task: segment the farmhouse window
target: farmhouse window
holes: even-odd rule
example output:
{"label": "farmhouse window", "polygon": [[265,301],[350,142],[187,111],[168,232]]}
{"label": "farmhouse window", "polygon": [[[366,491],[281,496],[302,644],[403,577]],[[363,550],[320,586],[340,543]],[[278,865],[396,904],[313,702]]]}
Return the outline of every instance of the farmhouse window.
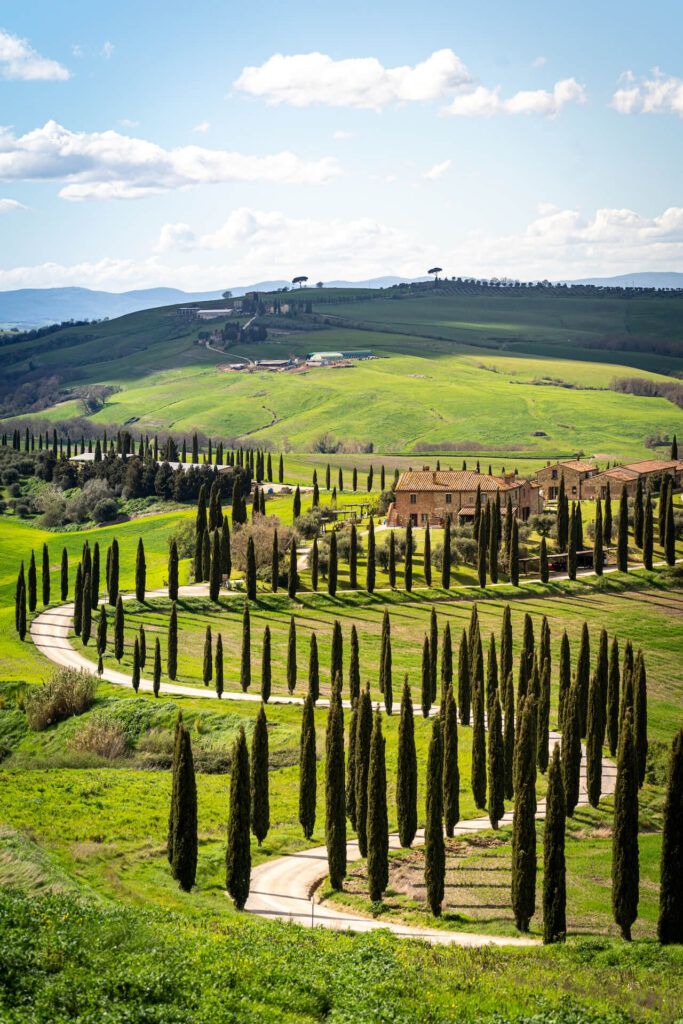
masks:
{"label": "farmhouse window", "polygon": [[576,486],[573,486],[572,489],[572,493],[574,496],[577,492],[577,490]]}
{"label": "farmhouse window", "polygon": [[448,492],[445,496],[445,500],[447,504],[451,504],[452,502],[452,495]]}
{"label": "farmhouse window", "polygon": [[428,514],[426,513],[422,513],[421,516],[421,520],[424,524],[425,523],[428,521]]}
{"label": "farmhouse window", "polygon": [[558,475],[558,471],[555,469],[553,469],[552,472],[552,479],[557,479]]}
{"label": "farmhouse window", "polygon": [[411,504],[415,504],[417,503],[417,499],[416,494],[411,494],[410,497],[410,502]]}

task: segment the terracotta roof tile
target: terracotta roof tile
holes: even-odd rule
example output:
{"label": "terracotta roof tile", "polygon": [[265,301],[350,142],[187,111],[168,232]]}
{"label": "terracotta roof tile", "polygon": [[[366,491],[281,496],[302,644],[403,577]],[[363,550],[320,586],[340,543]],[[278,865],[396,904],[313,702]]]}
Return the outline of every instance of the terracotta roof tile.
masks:
{"label": "terracotta roof tile", "polygon": [[482,492],[496,491],[502,487],[496,480],[488,475],[469,470],[453,471],[407,471],[401,474],[396,486],[396,491],[428,492],[439,491],[475,491],[480,484]]}

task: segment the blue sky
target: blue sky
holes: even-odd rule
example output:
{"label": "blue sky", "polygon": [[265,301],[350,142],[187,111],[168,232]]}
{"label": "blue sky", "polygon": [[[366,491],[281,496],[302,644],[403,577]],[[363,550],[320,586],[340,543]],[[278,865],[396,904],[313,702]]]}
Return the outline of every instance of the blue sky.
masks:
{"label": "blue sky", "polygon": [[74,284],[118,290],[164,284],[194,290],[307,274],[312,280],[359,279],[385,274],[420,275],[435,263],[454,275],[567,278],[655,270],[683,270],[683,72],[680,43],[683,15],[680,3],[579,2],[561,11],[545,3],[439,3],[252,4],[119,2],[108,6],[75,0],[62,4],[5,1],[0,14],[0,289]]}

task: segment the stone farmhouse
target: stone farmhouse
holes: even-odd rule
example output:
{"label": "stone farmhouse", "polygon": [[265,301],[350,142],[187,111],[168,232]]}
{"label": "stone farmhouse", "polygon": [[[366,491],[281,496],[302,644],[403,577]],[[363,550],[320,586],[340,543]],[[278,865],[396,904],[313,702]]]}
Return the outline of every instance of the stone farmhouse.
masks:
{"label": "stone farmhouse", "polygon": [[554,463],[549,463],[536,473],[536,482],[540,485],[545,500],[556,500],[559,494],[560,479],[564,476],[565,492],[569,499],[579,500],[584,497],[583,488],[584,482],[592,478],[598,471],[593,463],[575,460]]}
{"label": "stone farmhouse", "polygon": [[495,477],[469,470],[457,471],[442,471],[425,468],[419,471],[408,471],[401,474],[395,488],[395,500],[389,507],[386,524],[391,527],[405,527],[410,522],[413,526],[426,527],[427,523],[431,526],[442,527],[448,517],[455,523],[473,522],[476,506],[477,488],[480,487],[482,504],[499,499],[503,513],[510,496],[514,515],[525,522],[531,515],[542,511],[543,504],[538,484],[516,477],[513,472],[502,477]]}
{"label": "stone farmhouse", "polygon": [[645,489],[650,480],[661,478],[665,473],[673,477],[675,489],[683,488],[683,460],[663,460],[651,459],[614,467],[594,475],[584,483],[582,497],[589,499],[605,498],[609,492],[611,499],[619,498],[624,484],[629,497],[635,496],[638,479],[640,478]]}

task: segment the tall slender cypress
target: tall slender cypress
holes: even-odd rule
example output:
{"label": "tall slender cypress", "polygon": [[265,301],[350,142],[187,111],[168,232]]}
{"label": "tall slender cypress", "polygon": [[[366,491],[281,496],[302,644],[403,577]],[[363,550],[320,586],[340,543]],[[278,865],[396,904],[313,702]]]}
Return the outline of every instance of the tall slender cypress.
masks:
{"label": "tall slender cypress", "polygon": [[[311,585],[314,592],[317,592],[318,588],[318,576],[319,554],[317,537],[315,537],[313,541],[310,560],[311,568]],[[290,557],[290,568],[291,566],[291,555]]]}
{"label": "tall slender cypress", "polygon": [[482,810],[486,805],[486,792],[487,788],[486,767],[485,705],[482,657],[480,648],[476,646],[475,651],[475,658],[472,677],[472,716],[473,720],[471,781],[475,805]]}
{"label": "tall slender cypress", "polygon": [[226,854],[226,887],[238,911],[243,909],[249,894],[251,866],[250,830],[251,810],[251,795],[249,757],[244,729],[241,725],[233,750],[228,827],[228,838]]}
{"label": "tall slender cypress", "polygon": [[504,794],[506,799],[511,800],[514,794],[514,782],[513,773],[515,748],[514,685],[512,671],[508,675],[508,682],[505,688],[505,708],[504,731],[503,737],[504,741]]}
{"label": "tall slender cypress", "polygon": [[492,631],[490,635],[487,657],[486,692],[486,714],[490,717],[498,688],[498,667],[496,651],[495,637]]}
{"label": "tall slender cypress", "polygon": [[469,657],[468,643],[466,632],[463,628],[459,651],[458,664],[458,703],[460,722],[463,726],[470,726],[471,691]]}
{"label": "tall slender cypress", "polygon": [[177,608],[176,601],[173,602],[169,619],[167,647],[167,674],[171,680],[175,680],[177,676],[178,629],[177,622]]}
{"label": "tall slender cypress", "polygon": [[220,530],[221,572],[229,579],[232,567],[230,541],[230,532],[227,514],[223,519]]}
{"label": "tall slender cypress", "polygon": [[137,601],[144,602],[146,585],[146,562],[143,541],[141,537],[138,540],[136,557],[135,578],[135,591]]}
{"label": "tall slender cypress", "polygon": [[388,569],[389,585],[391,589],[395,589],[396,581],[396,561],[395,538],[394,530],[391,530],[389,538]]}
{"label": "tall slender cypress", "polygon": [[262,648],[261,671],[261,698],[263,703],[267,703],[270,697],[271,691],[271,638],[269,625],[265,625]]}
{"label": "tall slender cypress", "polygon": [[50,599],[50,569],[49,556],[47,544],[43,543],[42,552],[42,602],[45,607],[49,603]]}
{"label": "tall slender cypress", "polygon": [[206,687],[213,677],[213,650],[211,626],[207,625],[205,633],[205,637],[203,653],[203,682]]}
{"label": "tall slender cypress", "polygon": [[384,693],[385,688],[384,684],[385,676],[385,654],[387,643],[390,643],[390,621],[388,609],[385,607],[383,614],[382,623],[380,647],[379,663],[378,682],[380,693]]}
{"label": "tall slender cypress", "polygon": [[569,523],[568,538],[567,571],[568,577],[571,581],[576,579],[577,567],[578,535],[578,522],[576,510],[576,504],[573,501]]}
{"label": "tall slender cypress", "polygon": [[425,852],[425,880],[427,892],[427,900],[434,916],[440,916],[444,894],[445,870],[445,849],[443,833],[443,743],[441,718],[437,716],[433,720],[432,732],[428,751],[426,797]]}
{"label": "tall slender cypress", "polygon": [[330,538],[328,576],[328,593],[333,597],[336,595],[337,587],[338,565],[337,550],[337,541],[336,532],[332,531]]}
{"label": "tall slender cypress", "polygon": [[27,576],[27,591],[28,607],[30,612],[34,612],[37,604],[37,575],[34,551],[32,549]]}
{"label": "tall slender cypress", "polygon": [[586,745],[586,780],[588,799],[591,806],[597,807],[600,799],[602,780],[602,744],[604,727],[601,703],[600,680],[595,672],[591,678],[588,703]]}
{"label": "tall slender cypress", "polygon": [[299,821],[301,825],[306,839],[310,841],[315,826],[317,781],[316,768],[316,738],[314,716],[314,701],[310,691],[304,699],[301,730],[299,773]]}
{"label": "tall slender cypress", "polygon": [[636,482],[636,490],[634,500],[634,542],[637,548],[643,548],[643,531],[644,527],[643,506],[643,476],[638,476]]}
{"label": "tall slender cypress", "polygon": [[414,719],[411,695],[406,674],[403,686],[398,737],[396,795],[397,816],[399,840],[402,847],[410,847],[417,831],[417,762],[414,733]]}
{"label": "tall slender cypress", "polygon": [[604,559],[603,539],[602,506],[599,498],[596,503],[595,533],[593,551],[593,567],[594,571],[597,575],[602,576]]}
{"label": "tall slender cypress", "polygon": [[350,645],[349,678],[349,682],[350,698],[352,703],[360,696],[360,676],[359,653],[359,646],[357,630],[354,623],[351,630]]}
{"label": "tall slender cypress", "polygon": [[196,874],[198,845],[197,824],[197,796],[194,766],[189,732],[181,723],[179,736],[177,742],[177,759],[174,759],[174,779],[172,796],[171,821],[172,833],[169,837],[169,845],[172,850],[171,863],[171,874],[179,883],[180,888],[189,892],[194,885]]}
{"label": "tall slender cypress", "polygon": [[209,587],[209,597],[212,602],[217,602],[219,597],[222,573],[221,568],[220,537],[218,527],[211,533],[211,553],[210,564]]}
{"label": "tall slender cypress", "polygon": [[296,627],[293,614],[290,619],[288,634],[287,663],[286,669],[288,693],[292,694],[295,690],[297,679],[296,639]]}
{"label": "tall slender cypress", "polygon": [[374,522],[372,517],[369,522],[368,533],[368,543],[366,573],[366,590],[371,593],[375,590],[375,577],[376,573],[375,560],[375,543]]}
{"label": "tall slender cypress", "polygon": [[665,535],[664,542],[666,562],[668,566],[673,567],[676,561],[675,554],[675,524],[673,512],[673,489],[671,485],[668,490],[668,494],[666,504],[665,527]]}
{"label": "tall slender cypress", "polygon": [[346,780],[346,814],[354,832],[356,828],[355,776],[356,772],[355,765],[355,755],[357,731],[358,701],[351,699],[351,712],[349,720],[347,747]]}
{"label": "tall slender cypress", "polygon": [[545,658],[542,664],[540,675],[540,693],[538,701],[537,744],[537,762],[540,770],[543,774],[548,767],[549,753],[549,727],[551,694],[550,665],[549,660]]}
{"label": "tall slender cypress", "polygon": [[427,523],[425,530],[423,564],[423,569],[425,584],[430,588],[432,584],[431,559],[431,536],[429,523]]}
{"label": "tall slender cypress", "polygon": [[579,689],[581,728],[581,736],[586,737],[586,730],[588,703],[588,694],[590,679],[590,642],[587,624],[584,620],[576,670],[576,677]]}
{"label": "tall slender cypress", "polygon": [[458,739],[457,724],[457,711],[451,685],[449,686],[444,699],[442,712],[444,757],[443,772],[443,803],[445,826],[447,836],[452,837],[460,816],[459,799]]}
{"label": "tall slender cypress", "polygon": [[349,585],[351,589],[357,589],[357,564],[358,552],[357,531],[355,523],[352,522],[350,534],[349,557]]}
{"label": "tall slender cypress", "polygon": [[500,679],[503,698],[507,697],[505,692],[507,685],[507,681],[513,668],[513,647],[511,613],[511,609],[508,602],[503,611],[501,630],[500,657]]}
{"label": "tall slender cypress", "polygon": [[119,595],[117,601],[114,620],[114,654],[117,661],[120,662],[123,656],[124,650],[124,618],[123,605],[121,595]]}
{"label": "tall slender cypress", "polygon": [[117,539],[113,538],[111,546],[111,555],[107,583],[109,599],[109,603],[112,607],[116,607],[119,594],[119,547]]}
{"label": "tall slender cypress", "polygon": [[146,661],[146,636],[143,623],[140,624],[138,636],[140,651],[140,663],[141,669],[145,667]]}
{"label": "tall slender cypress", "polygon": [[639,648],[634,665],[633,676],[633,727],[638,773],[638,786],[642,787],[645,777],[648,747],[647,726],[647,701],[646,674],[643,653]]}
{"label": "tall slender cypress", "polygon": [[330,883],[333,889],[341,890],[346,872],[346,835],[345,780],[343,715],[340,693],[334,686],[329,706],[326,745],[325,782],[326,813],[325,830],[329,869]]}
{"label": "tall slender cypress", "polygon": [[678,731],[673,741],[669,764],[667,787],[663,811],[663,826],[660,877],[660,899],[657,932],[661,944],[683,943],[683,873],[680,868],[683,861],[683,726]]}
{"label": "tall slender cypress", "polygon": [[256,717],[253,733],[250,764],[251,774],[251,828],[260,848],[270,828],[269,782],[268,775],[269,753],[267,722],[263,702]]}
{"label": "tall slender cypress", "polygon": [[518,525],[517,519],[515,517],[512,522],[512,530],[509,559],[509,566],[508,570],[510,581],[515,588],[519,583],[519,548]]}
{"label": "tall slender cypress", "polygon": [[564,729],[564,718],[567,700],[571,683],[570,647],[566,629],[563,633],[560,650],[558,693],[558,724],[561,731]]}
{"label": "tall slender cypress", "polygon": [[355,751],[355,800],[356,830],[360,854],[364,857],[367,855],[367,812],[368,774],[372,725],[372,709],[369,691],[364,687],[358,700]]}
{"label": "tall slender cypress", "polygon": [[636,918],[639,899],[638,801],[637,758],[633,732],[632,716],[629,708],[626,714],[620,734],[617,767],[617,774],[614,795],[614,814],[612,838],[612,907],[615,922],[619,925],[622,936],[627,941],[631,941],[631,927]]}
{"label": "tall slender cypress", "polygon": [[534,697],[531,693],[525,698],[518,747],[512,842],[512,875],[511,900],[517,928],[526,933],[535,910],[536,868],[536,832],[535,823],[536,803],[535,780],[536,744],[536,713]]}
{"label": "tall slender cypress", "polygon": [[161,675],[161,651],[159,638],[156,636],[155,643],[155,647],[153,671],[153,688],[154,696],[158,697],[160,691]]}
{"label": "tall slender cypress", "polygon": [[646,570],[651,571],[653,566],[653,528],[654,530],[652,503],[650,490],[648,489],[646,497],[643,530],[643,563]]}
{"label": "tall slender cypress", "polygon": [[449,515],[446,515],[444,523],[443,557],[442,560],[442,586],[445,590],[450,588],[451,558],[451,520]]}
{"label": "tall slender cypress", "polygon": [[297,559],[296,544],[293,537],[290,546],[290,552],[288,578],[288,594],[291,599],[295,598],[299,583],[297,567]]}
{"label": "tall slender cypress", "polygon": [[544,535],[541,539],[539,562],[539,571],[541,582],[547,584],[549,580],[549,567],[548,563],[546,539]]}
{"label": "tall slender cypress", "polygon": [[246,601],[245,602],[243,612],[242,627],[241,663],[240,676],[240,684],[243,692],[247,691],[251,683],[251,651],[250,628],[250,618],[249,607]]}
{"label": "tall slender cypress", "polygon": [[447,621],[444,629],[443,638],[441,660],[441,702],[445,701],[446,693],[453,683],[453,664],[452,643],[450,626],[450,622]]}
{"label": "tall slender cypress", "polygon": [[334,619],[331,647],[331,661],[330,676],[333,688],[338,674],[343,681],[343,639],[341,625],[338,619]]}
{"label": "tall slender cypress", "polygon": [[505,756],[500,702],[498,693],[496,692],[489,720],[488,745],[489,812],[489,816],[492,828],[497,829],[499,822],[504,814],[505,782]]}
{"label": "tall slender cypress", "polygon": [[430,648],[430,678],[431,698],[432,704],[437,700],[437,676],[438,654],[438,628],[435,607],[432,605],[430,616],[430,638],[429,642]]}
{"label": "tall slender cypress", "polygon": [[477,539],[478,543],[477,566],[479,587],[486,587],[487,563],[487,552],[489,540],[490,522],[490,506],[487,501]]}
{"label": "tall slender cypress", "polygon": [[565,704],[562,741],[562,765],[567,814],[572,818],[579,799],[580,771],[582,753],[581,748],[581,725],[580,700],[578,683],[576,679],[570,688]]}
{"label": "tall slender cypress", "polygon": [[606,728],[606,732],[609,749],[612,757],[616,755],[618,744],[619,720],[620,685],[619,652],[617,637],[615,635],[610,648],[607,687]]}
{"label": "tall slender cypress", "polygon": [[[140,665],[140,656],[139,639],[137,635],[134,640],[133,653],[132,675],[131,679],[132,687],[137,695],[140,683],[141,668]],[[99,651],[99,657],[102,658],[102,651]]]}
{"label": "tall slender cypress", "polygon": [[603,525],[603,537],[604,545],[608,547],[612,544],[613,521],[611,503],[610,487],[608,486],[606,490],[605,499]]}
{"label": "tall slender cypress", "polygon": [[222,696],[224,685],[224,664],[222,634],[218,633],[216,642],[215,663],[215,670],[214,674],[215,682],[215,690],[219,700]]}
{"label": "tall slender cypress", "polygon": [[413,543],[412,524],[409,520],[406,530],[406,547],[404,571],[404,584],[406,591],[411,592],[413,581]]}
{"label": "tall slender cypress", "polygon": [[63,602],[67,600],[69,585],[68,566],[68,556],[66,547],[63,547],[61,558],[60,575],[60,597]]}
{"label": "tall slender cypress", "polygon": [[176,541],[173,537],[170,547],[168,565],[168,591],[169,599],[175,602],[178,597],[178,553]]}
{"label": "tall slender cypress", "polygon": [[617,566],[620,572],[628,572],[628,510],[626,486],[623,484],[621,494],[620,503],[617,546]]}
{"label": "tall slender cypress", "polygon": [[107,644],[107,619],[104,605],[101,605],[99,612],[97,630],[97,636],[96,641],[98,654],[102,655],[105,652]]}
{"label": "tall slender cypress", "polygon": [[203,549],[204,533],[197,532],[195,538],[195,546],[193,563],[194,571],[194,578],[195,582],[202,582],[204,578],[203,573]]}
{"label": "tall slender cypress", "polygon": [[543,922],[544,944],[564,941],[566,934],[566,880],[565,845],[566,804],[563,781],[559,745],[555,744],[549,769],[544,834]]}
{"label": "tall slender cypress", "polygon": [[17,630],[21,640],[23,641],[25,637],[27,628],[27,607],[25,579],[23,573],[23,561],[22,568],[18,578],[16,594],[15,598],[16,602],[15,609],[15,622]]}
{"label": "tall slender cypress", "polygon": [[367,840],[367,869],[370,897],[373,902],[380,901],[388,883],[388,821],[385,753],[385,742],[382,734],[381,715],[378,709],[374,717],[370,746],[368,777]]}
{"label": "tall slender cypress", "polygon": [[425,633],[423,644],[422,660],[421,679],[421,705],[423,717],[428,718],[432,703],[431,698],[431,681],[430,652],[429,639]]}
{"label": "tall slender cypress", "polygon": [[309,644],[309,669],[308,680],[309,678],[308,690],[314,706],[319,697],[319,662],[317,642],[317,638],[315,633],[311,633]]}

